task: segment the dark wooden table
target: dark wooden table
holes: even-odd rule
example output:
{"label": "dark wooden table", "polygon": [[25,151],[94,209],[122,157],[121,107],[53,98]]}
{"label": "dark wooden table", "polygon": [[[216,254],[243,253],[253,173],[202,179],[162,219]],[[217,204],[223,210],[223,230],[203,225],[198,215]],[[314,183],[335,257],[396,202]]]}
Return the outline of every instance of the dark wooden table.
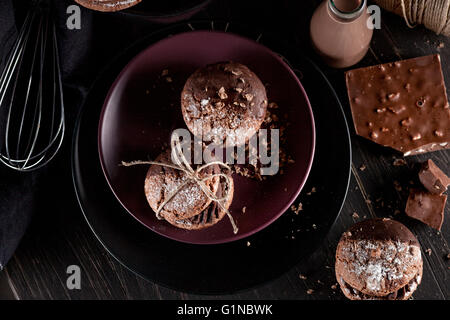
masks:
{"label": "dark wooden table", "polygon": [[[407,225],[419,239],[424,257],[424,270],[422,283],[414,295],[414,299],[450,299],[450,260],[446,257],[450,252],[450,230],[449,205],[446,209],[446,216],[441,232],[437,232],[419,222],[406,218],[403,211],[408,193],[407,189],[417,170],[417,163],[430,158],[450,174],[450,151],[436,152],[432,154],[408,157],[406,166],[394,166],[393,161],[400,156],[390,150],[379,147],[355,135],[351,125],[353,157],[351,184],[345,204],[339,218],[320,248],[304,263],[294,268],[280,278],[253,290],[226,296],[199,296],[174,291],[143,280],[114,260],[97,241],[84,220],[77,204],[71,184],[70,170],[64,170],[58,178],[66,189],[67,197],[34,217],[32,224],[17,251],[0,276],[0,297],[8,299],[231,299],[344,299],[339,289],[334,287],[334,255],[337,242],[343,231],[355,222],[366,218],[394,216],[396,209],[401,212],[394,217]],[[368,55],[357,66],[364,66],[435,53],[441,53],[444,75],[450,89],[450,40],[420,27],[410,30],[401,18],[383,10],[381,31],[376,29]],[[250,13],[260,16],[260,26],[284,36],[289,33],[295,35],[297,40],[292,46],[300,46],[309,52],[308,23],[314,9],[321,1],[274,1],[262,8],[245,7],[242,1],[218,0],[197,16],[202,19],[217,19],[226,18],[246,22]],[[350,119],[343,74],[343,70],[334,70],[321,65],[334,86]],[[72,264],[80,265],[82,272],[82,290],[67,290],[66,285],[66,267]]]}

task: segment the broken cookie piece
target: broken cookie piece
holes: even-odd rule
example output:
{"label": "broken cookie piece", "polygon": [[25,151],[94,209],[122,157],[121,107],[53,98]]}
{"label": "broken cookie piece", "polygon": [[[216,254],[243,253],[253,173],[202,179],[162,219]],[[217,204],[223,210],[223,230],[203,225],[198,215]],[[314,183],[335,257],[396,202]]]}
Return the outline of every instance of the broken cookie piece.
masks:
{"label": "broken cookie piece", "polygon": [[450,148],[450,112],[439,55],[432,55],[421,57],[352,70],[346,72],[346,80],[349,100],[356,133],[361,136],[383,146],[392,148],[400,152],[405,156],[425,153]]}
{"label": "broken cookie piece", "polygon": [[450,184],[450,178],[430,159],[422,164],[422,167],[419,173],[419,178],[421,182],[428,191],[434,194],[438,194],[440,195],[445,192]]}
{"label": "broken cookie piece", "polygon": [[445,204],[447,199],[446,195],[433,194],[425,191],[416,189],[412,189],[410,192],[405,211],[408,216],[412,218],[416,219],[424,223],[437,230],[440,230],[443,223],[444,218],[444,214]]}

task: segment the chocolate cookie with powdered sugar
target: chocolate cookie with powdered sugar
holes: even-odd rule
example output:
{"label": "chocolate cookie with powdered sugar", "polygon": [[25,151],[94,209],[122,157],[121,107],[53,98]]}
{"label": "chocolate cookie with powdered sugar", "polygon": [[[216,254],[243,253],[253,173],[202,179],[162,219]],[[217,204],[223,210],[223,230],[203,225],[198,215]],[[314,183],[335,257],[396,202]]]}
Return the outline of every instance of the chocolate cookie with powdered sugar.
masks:
{"label": "chocolate cookie with powdered sugar", "polygon": [[[195,181],[188,181],[188,177],[183,171],[173,168],[161,165],[153,164],[149,169],[146,176],[144,188],[147,200],[152,209],[156,212],[166,199],[168,200],[160,212],[160,217],[172,217],[177,220],[188,219],[201,213],[210,205],[212,201]],[[219,187],[220,178],[214,177],[204,181],[205,185],[215,194]],[[171,151],[170,149],[155,158],[155,162],[162,163],[173,164],[171,158]],[[217,164],[204,169],[200,173],[200,178],[219,172]],[[185,184],[170,200],[169,199],[182,184]]]}
{"label": "chocolate cookie with powdered sugar", "polygon": [[257,75],[244,65],[234,62],[221,62],[203,67],[194,72],[187,80],[181,95],[181,105],[184,121],[191,132],[195,135],[203,138],[203,141],[212,141],[218,144],[225,143],[229,146],[242,145],[258,131],[265,117],[268,103],[265,87]]}
{"label": "chocolate cookie with powdered sugar", "polygon": [[370,219],[356,224],[343,234],[337,247],[335,270],[337,279],[342,291],[347,298],[354,300],[405,300],[410,298],[421,282],[423,262],[419,243],[413,234],[402,224],[393,220],[384,218],[385,219]]}
{"label": "chocolate cookie with powdered sugar", "polygon": [[[179,228],[190,230],[198,230],[207,228],[213,226],[225,217],[226,211],[221,209],[217,202],[212,202],[208,207],[199,214],[187,219],[178,219],[172,214],[163,213],[162,216],[166,221]],[[226,184],[222,182],[220,182],[216,195],[218,197],[222,197],[227,195],[227,199],[223,202],[223,206],[228,210],[232,202],[234,193],[234,186],[233,181],[234,180],[230,179],[230,184]]]}

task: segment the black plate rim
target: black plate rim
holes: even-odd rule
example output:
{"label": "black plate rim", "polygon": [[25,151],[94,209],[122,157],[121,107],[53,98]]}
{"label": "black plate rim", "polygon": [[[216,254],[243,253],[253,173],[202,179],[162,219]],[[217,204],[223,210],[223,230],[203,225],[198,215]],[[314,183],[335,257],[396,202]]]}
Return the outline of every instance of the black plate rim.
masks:
{"label": "black plate rim", "polygon": [[352,146],[350,131],[346,115],[341,102],[335,90],[331,83],[323,72],[313,60],[307,56],[303,56],[304,59],[308,61],[321,76],[325,81],[333,94],[333,95],[339,106],[344,122],[346,130],[346,134],[349,150],[349,163],[347,175],[347,181],[346,188],[342,202],[340,206],[339,211],[334,220],[327,231],[328,235],[329,231],[335,224],[340,215],[345,203],[348,193],[351,180],[351,173],[352,175],[351,166],[353,161]]}

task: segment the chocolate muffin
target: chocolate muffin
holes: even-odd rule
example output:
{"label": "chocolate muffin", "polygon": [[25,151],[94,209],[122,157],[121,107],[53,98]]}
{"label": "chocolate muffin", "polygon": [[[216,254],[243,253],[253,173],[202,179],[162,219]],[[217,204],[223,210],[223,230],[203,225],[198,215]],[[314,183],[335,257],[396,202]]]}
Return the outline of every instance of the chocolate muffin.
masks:
{"label": "chocolate muffin", "polygon": [[406,300],[411,296],[421,282],[423,262],[419,243],[413,234],[401,223],[388,219],[370,219],[356,224],[343,234],[337,247],[335,270],[337,280],[345,296],[352,300]]}
{"label": "chocolate muffin", "polygon": [[[164,207],[160,213],[161,217],[169,216],[177,220],[190,218],[201,213],[210,205],[211,201],[205,194],[197,183],[193,182],[187,182],[187,175],[182,171],[169,167],[158,165],[151,165],[146,176],[144,189],[147,200],[152,209],[156,212],[161,204],[182,184],[187,183]],[[219,177],[211,178],[205,181],[205,183],[212,193],[216,193],[219,187]],[[155,162],[172,164],[171,157],[171,150],[167,150],[156,158]],[[219,171],[218,166],[210,166],[203,170],[200,176],[202,177]]]}
{"label": "chocolate muffin", "polygon": [[265,87],[261,81],[247,66],[234,62],[221,62],[203,67],[194,72],[187,80],[181,95],[181,105],[184,121],[191,132],[195,135],[203,138],[203,141],[211,141],[217,144],[223,143],[228,146],[243,145],[249,138],[255,134],[260,127],[265,117],[268,103]]}
{"label": "chocolate muffin", "polygon": [[141,2],[143,0],[74,0],[79,4],[87,8],[98,11],[111,12],[115,11],[119,11],[133,6]]}

